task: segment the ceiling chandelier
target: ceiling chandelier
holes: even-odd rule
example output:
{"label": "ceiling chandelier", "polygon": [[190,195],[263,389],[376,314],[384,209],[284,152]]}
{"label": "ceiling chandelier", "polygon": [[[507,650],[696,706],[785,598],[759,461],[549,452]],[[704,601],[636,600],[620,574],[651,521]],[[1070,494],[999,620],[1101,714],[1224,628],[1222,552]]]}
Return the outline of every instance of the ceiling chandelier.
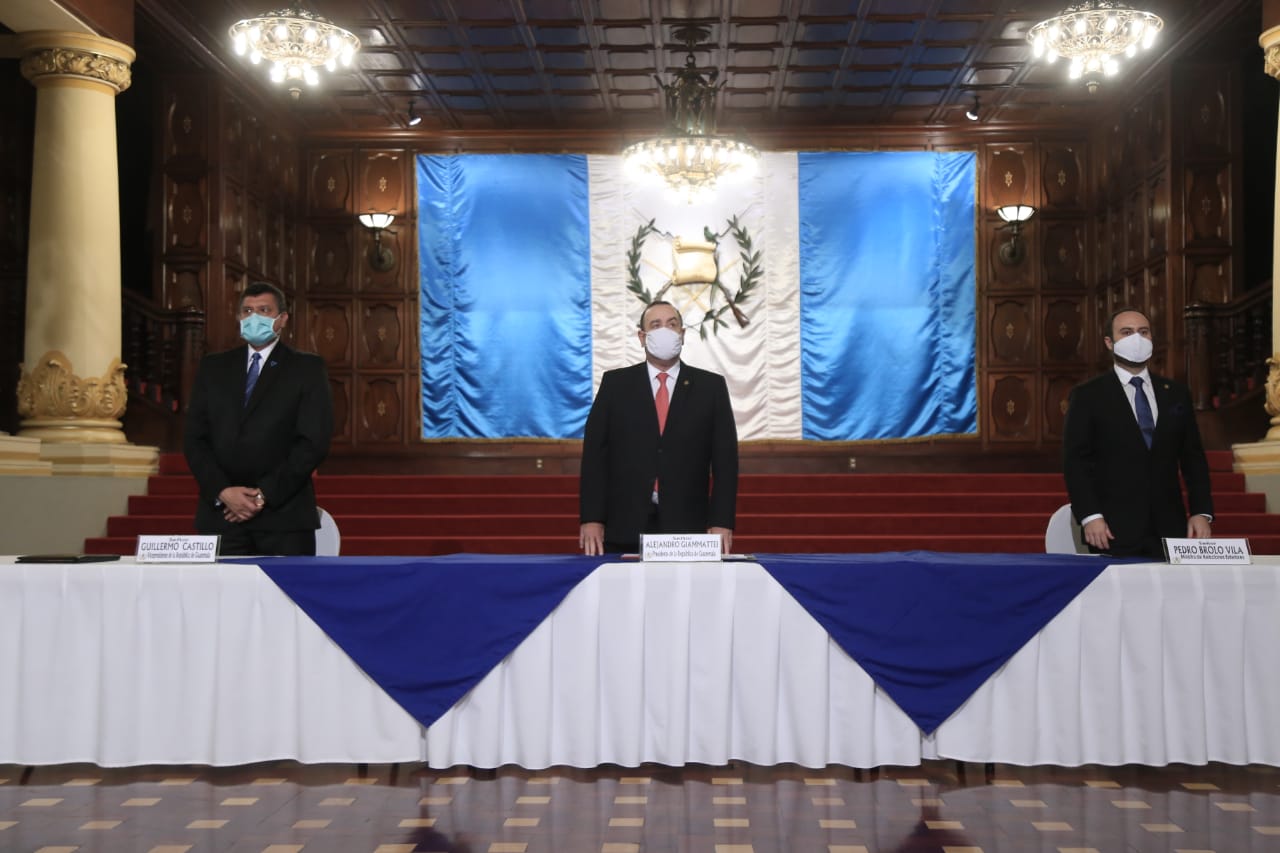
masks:
{"label": "ceiling chandelier", "polygon": [[696,46],[710,37],[710,28],[704,25],[683,25],[673,30],[673,35],[688,48],[685,67],[676,73],[672,83],[659,82],[664,95],[664,107],[669,124],[667,135],[629,145],[623,152],[625,167],[630,174],[660,179],[678,199],[690,203],[714,190],[718,180],[731,175],[744,177],[755,172],[759,154],[754,147],[744,142],[715,134],[715,98],[724,83],[715,84],[718,68],[704,73],[697,69],[694,52]]}
{"label": "ceiling chandelier", "polygon": [[358,38],[349,31],[312,12],[296,7],[261,13],[256,17],[240,20],[228,29],[235,52],[240,55],[247,55],[253,64],[270,62],[270,78],[276,83],[286,85],[293,99],[301,98],[302,82],[312,86],[319,83],[318,67],[323,66],[332,72],[339,64],[350,66],[360,43]]}
{"label": "ceiling chandelier", "polygon": [[1085,0],[1068,7],[1056,16],[1040,22],[1031,28],[1027,35],[1036,58],[1045,57],[1051,63],[1061,56],[1070,60],[1069,75],[1073,81],[1083,78],[1090,93],[1097,91],[1101,76],[1112,76],[1118,72],[1120,55],[1131,58],[1140,50],[1150,48],[1163,26],[1162,18],[1152,13],[1135,9],[1123,3],[1106,0]]}

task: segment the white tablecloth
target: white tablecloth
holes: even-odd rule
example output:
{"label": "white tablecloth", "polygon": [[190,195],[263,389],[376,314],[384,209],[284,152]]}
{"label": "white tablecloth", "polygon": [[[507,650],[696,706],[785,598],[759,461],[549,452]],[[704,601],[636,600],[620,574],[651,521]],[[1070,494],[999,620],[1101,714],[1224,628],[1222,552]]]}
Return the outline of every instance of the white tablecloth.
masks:
{"label": "white tablecloth", "polygon": [[109,766],[149,763],[237,764],[285,757],[307,762],[430,761],[432,765],[525,766],[661,763],[794,762],[807,766],[913,764],[928,756],[1015,763],[1280,762],[1280,560],[1263,558],[1253,567],[1112,566],[928,739],[761,568],[753,564],[606,565],[588,577],[516,651],[425,733],[253,566],[24,565],[0,564],[0,763],[39,764],[87,761]]}

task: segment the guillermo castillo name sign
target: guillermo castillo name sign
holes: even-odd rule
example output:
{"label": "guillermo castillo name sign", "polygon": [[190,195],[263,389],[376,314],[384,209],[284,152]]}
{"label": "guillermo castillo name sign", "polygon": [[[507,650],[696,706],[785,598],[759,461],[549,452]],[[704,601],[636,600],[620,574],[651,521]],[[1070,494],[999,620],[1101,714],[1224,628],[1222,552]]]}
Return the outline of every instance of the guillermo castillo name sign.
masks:
{"label": "guillermo castillo name sign", "polygon": [[216,561],[220,537],[216,535],[140,535],[137,542],[136,561],[140,563],[212,563]]}
{"label": "guillermo castillo name sign", "polygon": [[1216,564],[1245,565],[1253,563],[1247,539],[1229,539],[1219,538],[1185,539],[1165,538],[1163,541],[1168,563],[1173,564]]}

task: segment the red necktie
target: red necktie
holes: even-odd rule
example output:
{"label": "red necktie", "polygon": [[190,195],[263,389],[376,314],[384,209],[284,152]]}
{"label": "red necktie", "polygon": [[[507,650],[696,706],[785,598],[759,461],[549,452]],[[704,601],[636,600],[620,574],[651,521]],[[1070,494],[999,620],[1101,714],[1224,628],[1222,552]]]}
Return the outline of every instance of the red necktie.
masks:
{"label": "red necktie", "polygon": [[660,385],[655,396],[655,405],[658,419],[660,434],[664,431],[668,413],[669,405],[669,394],[666,384],[668,377],[667,373],[663,372],[656,375]]}

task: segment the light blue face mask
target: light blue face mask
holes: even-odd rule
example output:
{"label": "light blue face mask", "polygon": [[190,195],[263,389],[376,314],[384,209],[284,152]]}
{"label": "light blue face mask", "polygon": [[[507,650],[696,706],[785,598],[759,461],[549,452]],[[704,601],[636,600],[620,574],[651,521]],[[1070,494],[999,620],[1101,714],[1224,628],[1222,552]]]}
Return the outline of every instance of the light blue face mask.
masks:
{"label": "light blue face mask", "polygon": [[240,319],[240,333],[242,338],[255,347],[264,346],[272,341],[276,336],[274,329],[275,317],[270,317],[254,313]]}

